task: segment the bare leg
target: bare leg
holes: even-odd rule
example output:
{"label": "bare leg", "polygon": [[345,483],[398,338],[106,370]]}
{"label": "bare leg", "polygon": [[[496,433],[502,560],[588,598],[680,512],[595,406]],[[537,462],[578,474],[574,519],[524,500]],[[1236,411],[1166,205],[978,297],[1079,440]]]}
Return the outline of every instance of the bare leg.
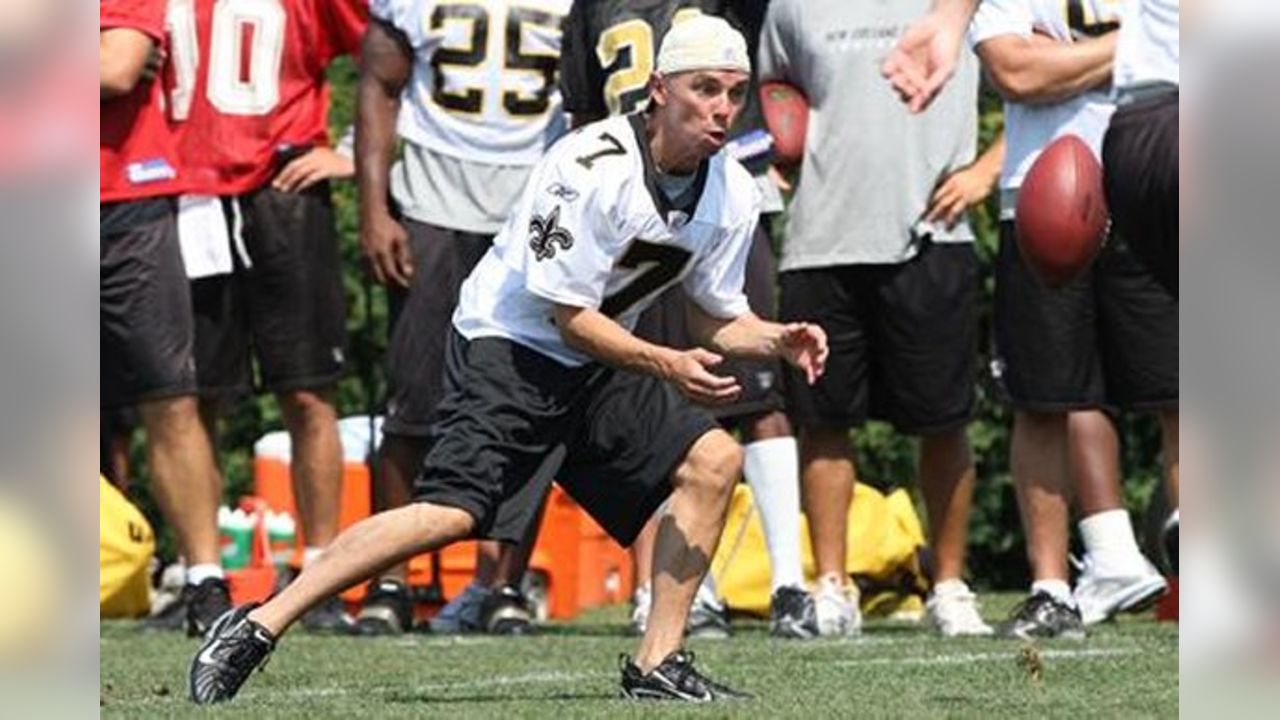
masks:
{"label": "bare leg", "polygon": [[697,440],[672,478],[674,490],[667,511],[660,520],[654,554],[653,609],[635,661],[640,670],[647,673],[682,644],[688,613],[695,594],[718,544],[733,487],[741,476],[742,448],[723,430],[712,430]]}
{"label": "bare leg", "polygon": [[216,516],[222,490],[222,484],[208,436],[202,428],[196,399],[191,395],[143,403],[139,408],[148,439],[148,461],[153,480],[153,488],[157,502],[165,518],[174,527],[180,550],[188,565],[220,563],[219,543]]}
{"label": "bare leg", "polygon": [[844,577],[846,564],[847,517],[856,478],[852,447],[847,429],[815,428],[802,431],[800,441],[802,464],[803,506],[809,521],[809,529],[819,577],[834,573]]}
{"label": "bare leg", "polygon": [[1124,508],[1120,482],[1119,451],[1119,440],[1116,428],[1110,417],[1100,410],[1071,411],[1068,416],[1068,445],[1071,486],[1075,491],[1081,516],[1088,517],[1104,511]]}
{"label": "bare leg", "polygon": [[[421,439],[395,435],[385,435],[379,450],[379,472],[373,486],[373,508],[375,513],[407,506],[412,500],[411,488],[412,480],[420,468],[425,452],[425,443]],[[381,571],[381,577],[405,582],[408,574],[407,564],[401,561]]]}
{"label": "bare leg", "polygon": [[1159,416],[1162,432],[1166,492],[1170,509],[1178,509],[1179,503],[1179,411],[1175,409],[1161,412]]}
{"label": "bare leg", "polygon": [[308,547],[324,547],[337,535],[342,489],[342,453],[337,424],[337,412],[332,402],[332,387],[320,390],[300,390],[278,394],[284,422],[290,436],[292,447],[291,480],[303,537]]}
{"label": "bare leg", "polygon": [[278,637],[310,607],[358,582],[370,577],[387,567],[420,553],[438,549],[470,534],[475,523],[469,513],[456,508],[425,503],[413,503],[406,506],[374,515],[350,527],[335,538],[317,560],[305,568],[295,580],[267,603],[253,610],[248,617],[262,625]]}
{"label": "bare leg", "polygon": [[960,429],[921,437],[920,460],[920,485],[927,510],[936,568],[935,582],[962,579],[967,546],[967,533],[975,481],[975,471],[965,429]]}
{"label": "bare leg", "polygon": [[662,513],[661,510],[651,517],[645,525],[631,547],[635,581],[637,585],[651,584],[653,575],[653,554],[656,541],[660,517]]}
{"label": "bare leg", "polygon": [[1023,526],[1027,539],[1027,552],[1034,580],[1068,580],[1067,556],[1068,550],[1069,490],[1067,466],[1067,428],[1066,415],[1061,413],[1035,413],[1020,411],[1015,414],[1011,456],[1011,467],[1020,508]]}

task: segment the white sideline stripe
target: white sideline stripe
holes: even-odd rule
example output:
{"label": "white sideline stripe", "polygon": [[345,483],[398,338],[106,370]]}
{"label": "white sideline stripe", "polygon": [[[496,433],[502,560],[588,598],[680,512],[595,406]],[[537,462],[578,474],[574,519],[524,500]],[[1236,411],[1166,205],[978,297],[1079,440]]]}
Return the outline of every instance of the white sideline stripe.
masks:
{"label": "white sideline stripe", "polygon": [[[1019,656],[1017,650],[1008,652],[970,653],[916,657],[852,659],[831,661],[831,665],[842,666],[885,665],[946,665],[965,664],[975,662],[999,662],[1016,661]],[[1087,648],[1074,650],[1040,650],[1038,654],[1041,659],[1081,660],[1104,657],[1113,657],[1139,654],[1140,649],[1110,648]]]}

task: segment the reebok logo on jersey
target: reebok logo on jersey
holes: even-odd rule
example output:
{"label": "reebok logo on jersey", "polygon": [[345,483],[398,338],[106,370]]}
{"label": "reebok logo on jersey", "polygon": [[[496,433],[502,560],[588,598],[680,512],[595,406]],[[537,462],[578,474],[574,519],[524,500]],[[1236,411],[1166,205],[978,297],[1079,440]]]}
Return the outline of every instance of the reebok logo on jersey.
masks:
{"label": "reebok logo on jersey", "polygon": [[554,182],[547,188],[547,192],[568,202],[572,202],[579,197],[578,191],[560,182]]}
{"label": "reebok logo on jersey", "polygon": [[541,261],[555,257],[557,245],[566,252],[573,246],[574,240],[572,235],[568,230],[558,226],[560,210],[558,205],[547,217],[533,216],[529,227],[530,233],[529,246],[534,253],[536,260]]}

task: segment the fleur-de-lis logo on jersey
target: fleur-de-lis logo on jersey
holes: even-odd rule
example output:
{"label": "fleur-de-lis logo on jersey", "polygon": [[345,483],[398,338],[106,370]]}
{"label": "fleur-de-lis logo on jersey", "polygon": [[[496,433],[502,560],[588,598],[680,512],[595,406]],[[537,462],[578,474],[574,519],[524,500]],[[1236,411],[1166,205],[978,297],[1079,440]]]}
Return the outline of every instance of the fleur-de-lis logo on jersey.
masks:
{"label": "fleur-de-lis logo on jersey", "polygon": [[573,245],[574,241],[572,234],[566,229],[558,226],[560,209],[557,205],[550,214],[545,217],[535,216],[531,219],[529,228],[530,234],[529,245],[538,261],[549,259],[555,257],[557,244],[562,250],[568,251]]}

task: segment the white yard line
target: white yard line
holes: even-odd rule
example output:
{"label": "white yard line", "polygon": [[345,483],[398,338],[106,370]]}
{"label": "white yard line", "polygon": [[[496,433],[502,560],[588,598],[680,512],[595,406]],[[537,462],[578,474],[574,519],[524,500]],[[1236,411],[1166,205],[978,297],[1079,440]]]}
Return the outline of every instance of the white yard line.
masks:
{"label": "white yard line", "polygon": [[[977,662],[1009,662],[1017,660],[1019,651],[1012,650],[1004,652],[966,653],[894,658],[873,658],[838,660],[833,660],[830,664],[837,666],[896,665],[953,665]],[[1142,651],[1137,648],[1082,648],[1080,649],[1044,649],[1037,652],[1040,658],[1048,660],[1083,660],[1106,657],[1128,656],[1137,654]]]}

